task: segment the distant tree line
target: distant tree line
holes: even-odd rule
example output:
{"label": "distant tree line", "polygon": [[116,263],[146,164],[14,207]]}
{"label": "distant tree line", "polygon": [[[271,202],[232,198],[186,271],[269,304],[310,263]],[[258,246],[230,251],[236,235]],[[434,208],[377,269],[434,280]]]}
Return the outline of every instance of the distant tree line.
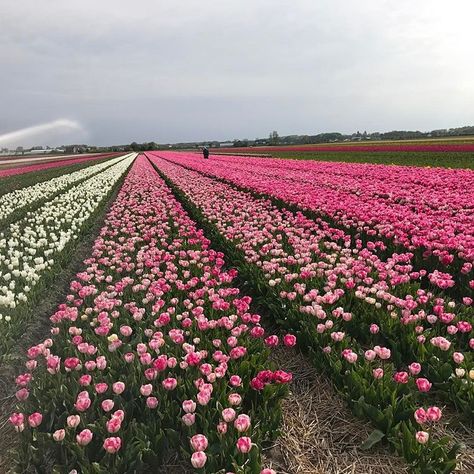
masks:
{"label": "distant tree line", "polygon": [[474,135],[474,126],[467,126],[455,128],[434,130],[429,132],[397,130],[386,132],[374,132],[360,131],[350,134],[345,134],[338,132],[329,132],[312,135],[296,135],[280,136],[277,131],[271,132],[268,138],[257,138],[253,140],[245,139],[235,139],[224,142],[214,141],[189,142],[161,145],[160,148],[186,149],[199,148],[205,146],[212,148],[226,147],[242,147],[263,146],[286,145],[294,145],[358,141],[401,140],[405,140],[425,138],[437,138]]}
{"label": "distant tree line", "polygon": [[[357,132],[350,134],[343,134],[339,132],[329,132],[312,135],[294,135],[280,136],[277,131],[272,131],[267,138],[257,138],[253,140],[245,139],[236,139],[223,142],[212,140],[193,142],[188,142],[161,144],[154,142],[147,142],[141,143],[133,142],[128,145],[115,145],[100,147],[85,145],[64,145],[57,148],[44,150],[49,153],[79,153],[102,152],[138,152],[169,149],[199,149],[205,146],[210,148],[231,147],[271,146],[280,145],[294,145],[359,141],[398,140],[405,140],[425,138],[436,138],[451,137],[474,136],[474,125],[454,128],[433,130],[429,132],[397,130],[386,132]],[[41,146],[25,149],[20,146],[13,152],[24,155],[26,151],[43,150]],[[6,148],[1,151],[5,154]]]}

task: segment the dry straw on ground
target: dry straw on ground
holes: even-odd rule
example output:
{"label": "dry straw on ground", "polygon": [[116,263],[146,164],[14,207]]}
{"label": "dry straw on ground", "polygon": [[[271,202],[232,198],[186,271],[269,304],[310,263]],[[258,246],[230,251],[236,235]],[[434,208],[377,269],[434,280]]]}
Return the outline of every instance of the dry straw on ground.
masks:
{"label": "dry straw on ground", "polygon": [[267,462],[280,474],[390,474],[408,473],[408,468],[403,460],[393,454],[384,446],[375,447],[368,451],[363,451],[359,447],[366,439],[373,429],[371,425],[355,418],[346,406],[344,401],[336,392],[327,378],[318,374],[303,356],[295,351],[282,349],[274,355],[276,362],[285,369],[293,373],[290,396],[283,402],[283,424],[280,437],[266,454]]}

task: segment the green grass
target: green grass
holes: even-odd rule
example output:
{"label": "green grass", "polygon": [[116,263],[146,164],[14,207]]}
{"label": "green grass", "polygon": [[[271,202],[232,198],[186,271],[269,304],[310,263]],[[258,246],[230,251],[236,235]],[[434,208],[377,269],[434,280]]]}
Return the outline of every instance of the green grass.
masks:
{"label": "green grass", "polygon": [[33,185],[37,183],[46,181],[59,176],[77,171],[92,165],[100,163],[113,157],[105,157],[107,158],[95,159],[91,159],[87,161],[66,166],[62,166],[36,171],[28,172],[21,174],[4,177],[0,177],[0,195],[2,195],[13,191],[13,190]]}
{"label": "green grass", "polygon": [[389,164],[400,165],[430,167],[461,168],[465,168],[474,169],[474,153],[469,152],[388,152],[376,151],[378,152],[273,152],[272,156],[277,158],[339,162],[364,163],[378,164],[391,165]]}

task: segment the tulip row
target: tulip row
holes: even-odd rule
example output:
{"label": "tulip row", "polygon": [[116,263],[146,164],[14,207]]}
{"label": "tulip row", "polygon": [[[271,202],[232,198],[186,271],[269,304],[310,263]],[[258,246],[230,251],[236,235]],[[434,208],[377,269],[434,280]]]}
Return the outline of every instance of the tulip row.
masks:
{"label": "tulip row", "polygon": [[[57,156],[58,160],[32,164],[0,170],[0,178],[18,175],[27,173],[40,171],[53,168],[69,166],[75,164],[107,158],[117,156],[117,153],[105,153],[103,154],[81,155],[74,158],[65,159],[65,156]],[[11,164],[15,164],[14,159]]]}
{"label": "tulip row", "polygon": [[474,152],[474,143],[468,143],[392,143],[366,143],[346,143],[332,144],[292,145],[276,146],[241,147],[219,148],[219,152],[238,153],[244,153],[253,155],[256,153],[293,153],[298,152],[302,153],[315,152],[323,153],[328,152],[410,152],[452,153]]}
{"label": "tulip row", "polygon": [[426,283],[460,297],[468,295],[474,287],[473,269],[474,255],[474,215],[472,208],[474,201],[474,171],[468,170],[431,169],[408,167],[302,161],[232,157],[216,157],[210,162],[198,159],[192,154],[164,153],[165,158],[264,194],[278,198],[303,210],[315,212],[346,231],[350,230],[353,237],[371,245],[385,244],[379,251],[386,255],[400,251],[413,253],[412,260],[418,267],[427,269]]}
{"label": "tulip row", "polygon": [[[357,286],[352,278],[346,283],[341,281],[344,290],[355,288],[355,297],[375,306],[377,310],[381,304],[385,306],[382,310],[368,316],[366,323],[367,328],[376,315],[379,322],[390,317],[380,328],[385,342],[390,342],[406,363],[410,359],[428,363],[425,370],[427,376],[435,382],[436,388],[441,390],[443,397],[450,400],[469,417],[473,418],[474,402],[474,394],[472,384],[474,362],[471,351],[474,347],[472,328],[474,317],[472,291],[459,302],[446,298],[439,286],[446,281],[451,281],[449,277],[436,270],[431,273],[424,269],[417,270],[413,262],[413,253],[407,252],[402,253],[380,252],[387,249],[382,241],[364,243],[360,238],[355,243],[349,233],[344,232],[343,236],[337,235],[346,247],[355,248],[358,253],[358,265],[363,264],[362,268],[355,268],[357,272],[365,271],[363,278],[356,278]],[[208,164],[202,160],[192,163],[186,157],[178,163],[184,163],[190,168],[210,170]],[[341,267],[335,269],[339,277],[348,278],[345,261]],[[425,351],[426,341],[442,351],[440,358],[433,350]],[[357,322],[350,324],[360,340],[360,317]],[[225,167],[216,167],[217,171],[209,174],[230,174]],[[426,279],[434,283],[430,288],[426,289]],[[464,276],[468,278],[471,272],[469,268]],[[397,357],[398,365],[403,360]],[[332,228],[333,233],[341,229]],[[313,216],[316,222],[322,220]],[[465,263],[464,267],[469,267],[469,263]],[[375,269],[377,274],[372,274]]]}
{"label": "tulip row", "polygon": [[[233,196],[237,204],[234,219],[245,219],[246,215],[239,214],[239,208],[260,216],[269,214],[269,218],[284,223],[285,232],[298,232],[298,241],[290,234],[290,245],[281,250],[266,251],[262,257],[252,248],[250,258],[263,260],[263,268],[270,285],[280,290],[280,297],[294,301],[299,305],[301,312],[325,318],[324,314],[314,309],[314,302],[331,304],[330,312],[344,306],[358,316],[354,319],[335,314],[337,326],[342,330],[350,333],[365,345],[382,342],[391,346],[398,365],[416,360],[425,364],[424,372],[461,410],[471,417],[474,407],[473,387],[471,383],[474,366],[471,351],[474,347],[474,338],[472,323],[474,313],[471,300],[461,305],[421,289],[419,283],[421,272],[416,272],[409,264],[409,255],[397,254],[384,261],[378,258],[373,248],[359,245],[354,250],[350,246],[350,236],[337,229],[330,227],[321,219],[311,220],[304,216],[279,210],[268,201],[253,198],[249,193],[239,191],[224,183],[219,183],[201,176],[201,186],[220,190],[229,205],[229,196]],[[253,221],[251,232],[257,236],[264,222]],[[375,321],[377,325],[376,332],[371,336],[369,329]],[[231,222],[234,227],[249,224],[245,222]],[[194,180],[196,175],[191,172],[188,178]],[[220,201],[216,199],[217,203],[207,204],[218,207]],[[325,293],[317,293],[321,288]],[[303,251],[306,258],[301,258]]]}
{"label": "tulip row", "polygon": [[[251,312],[250,298],[231,285],[237,272],[225,269],[223,254],[216,252],[145,158],[140,156],[135,162],[108,214],[85,267],[71,284],[67,300],[52,317],[52,337],[28,350],[27,373],[17,376],[19,409],[9,420],[21,434],[20,466],[44,466],[44,453],[50,452],[54,461],[53,472],[108,473],[148,472],[162,464],[170,453],[176,452],[197,470],[204,473],[260,473],[262,443],[276,435],[280,419],[279,404],[292,375],[269,366],[269,347],[279,343],[277,336],[266,336],[258,315]],[[296,345],[296,338],[288,333],[282,340],[285,345]],[[275,471],[264,469],[262,473],[269,474]]]}
{"label": "tulip row", "polygon": [[[301,347],[307,347],[316,365],[326,370],[348,399],[355,413],[369,418],[406,458],[420,469],[425,465],[432,472],[447,472],[454,467],[456,454],[445,446],[446,440],[427,442],[426,434],[414,436],[421,425],[414,415],[415,409],[432,398],[428,393],[433,385],[472,414],[474,371],[470,377],[472,354],[457,352],[448,339],[438,334],[446,334],[446,324],[423,318],[436,305],[438,317],[454,320],[455,315],[448,316],[448,307],[417,285],[418,276],[406,271],[403,254],[384,262],[367,249],[350,249],[350,239],[342,231],[332,228],[323,220],[312,220],[301,214],[279,209],[268,200],[255,198],[250,194],[149,154],[151,159],[200,218],[239,264],[240,269],[257,289],[280,324],[300,332]],[[459,320],[456,333],[450,336],[461,348],[474,342],[468,335],[472,328],[467,321]],[[414,296],[406,295],[407,289],[415,289]]]}
{"label": "tulip row", "polygon": [[46,202],[65,190],[117,163],[122,160],[121,156],[95,165],[91,165],[72,173],[66,174],[22,188],[17,189],[9,193],[0,196],[0,225],[4,226],[7,219],[11,220],[17,216],[19,211],[23,209],[28,210],[39,205],[41,203]]}
{"label": "tulip row", "polygon": [[102,204],[133,161],[136,155],[132,154],[124,157],[114,165],[72,187],[10,225],[0,235],[0,360],[7,356],[12,344],[24,325],[25,319],[41,295],[42,289],[48,279],[52,277],[64,262],[73,246],[78,240],[81,234],[87,230],[89,224]]}

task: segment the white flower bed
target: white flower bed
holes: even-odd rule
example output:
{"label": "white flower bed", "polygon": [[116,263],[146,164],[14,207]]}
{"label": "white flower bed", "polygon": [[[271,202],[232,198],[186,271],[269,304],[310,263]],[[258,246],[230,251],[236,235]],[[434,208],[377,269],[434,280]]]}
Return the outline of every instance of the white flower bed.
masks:
{"label": "white flower bed", "polygon": [[77,239],[85,224],[109,193],[114,185],[126,171],[137,155],[134,153],[121,158],[119,162],[63,193],[9,226],[5,232],[0,233],[0,321],[9,322],[19,304],[28,300],[28,295],[41,278],[52,268],[55,262],[68,243]]}
{"label": "white flower bed", "polygon": [[47,199],[51,197],[55,194],[72,186],[78,182],[104,170],[108,167],[120,161],[125,157],[121,156],[77,171],[72,173],[63,175],[34,185],[12,191],[12,192],[0,196],[0,222],[9,217],[16,211],[37,201]]}

